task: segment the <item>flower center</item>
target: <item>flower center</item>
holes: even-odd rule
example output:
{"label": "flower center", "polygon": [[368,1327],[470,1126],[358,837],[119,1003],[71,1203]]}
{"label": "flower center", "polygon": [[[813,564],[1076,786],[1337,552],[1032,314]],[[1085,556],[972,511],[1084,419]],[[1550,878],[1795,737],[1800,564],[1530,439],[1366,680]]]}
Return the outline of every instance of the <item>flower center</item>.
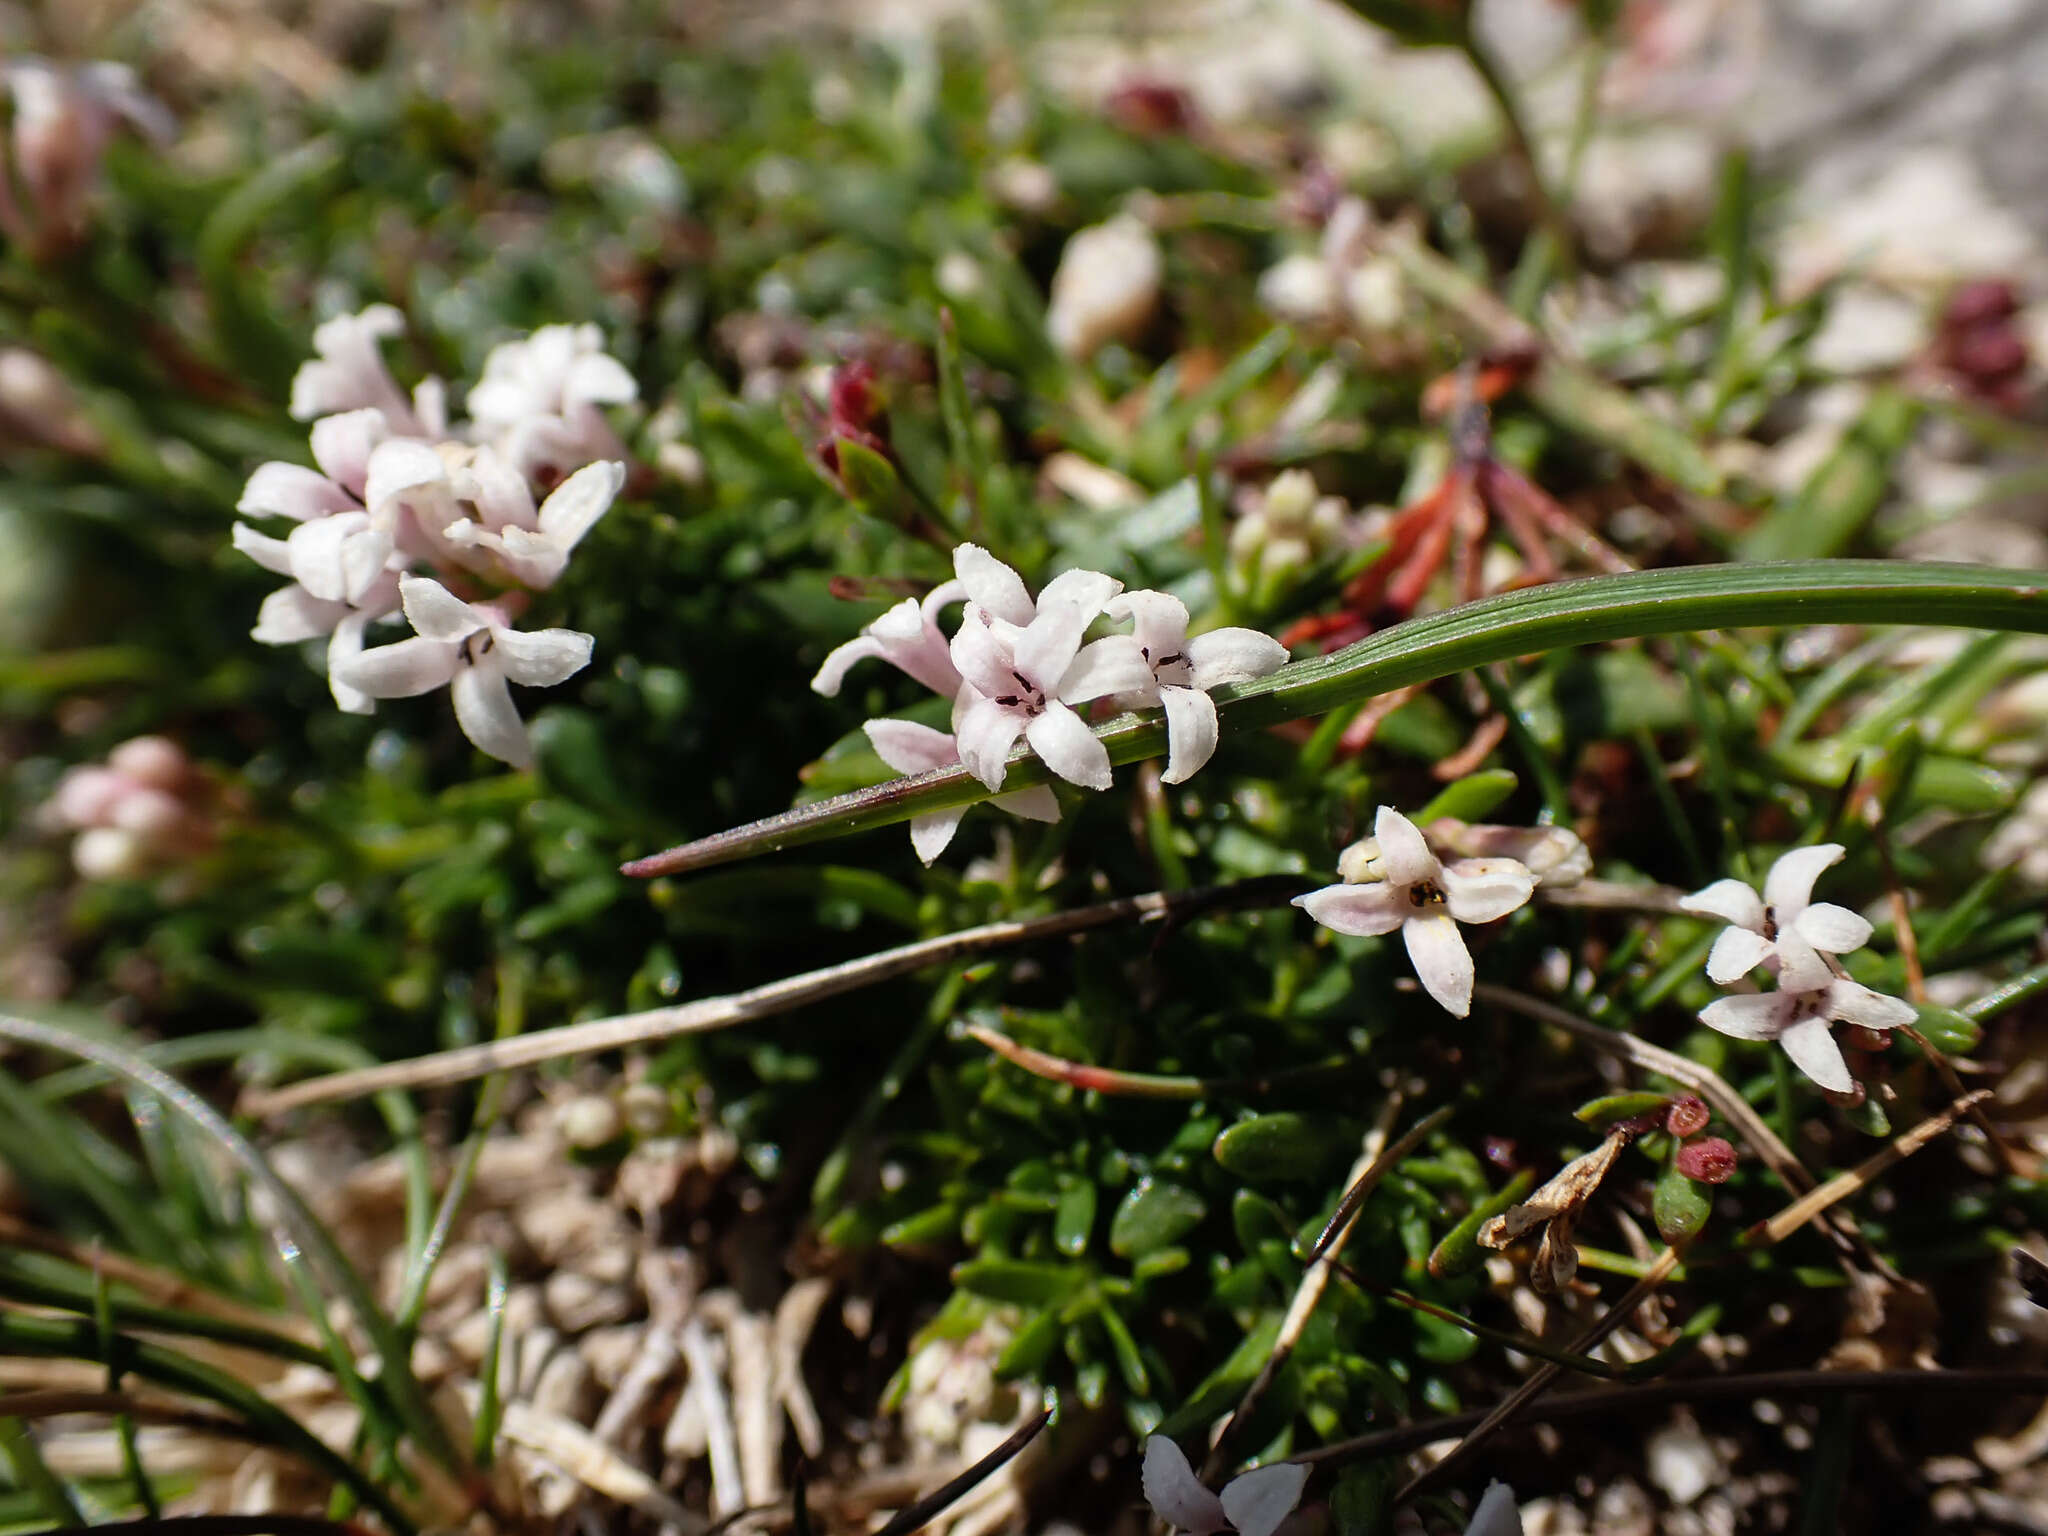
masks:
{"label": "flower center", "polygon": [[466,665],[475,665],[481,662],[494,648],[495,643],[489,629],[479,630],[465,638],[461,645],[461,658]]}
{"label": "flower center", "polygon": [[1432,880],[1425,880],[1414,883],[1407,887],[1408,898],[1412,907],[1419,909],[1444,905],[1447,898],[1442,888]]}
{"label": "flower center", "polygon": [[1044,691],[1036,686],[1020,672],[1013,669],[1011,674],[1019,686],[1020,692],[998,696],[994,702],[1007,708],[1019,709],[1032,716],[1036,716],[1043,712],[1047,702]]}
{"label": "flower center", "polygon": [[1774,943],[1779,936],[1779,931],[1774,906],[1765,906],[1761,929],[1762,936]]}

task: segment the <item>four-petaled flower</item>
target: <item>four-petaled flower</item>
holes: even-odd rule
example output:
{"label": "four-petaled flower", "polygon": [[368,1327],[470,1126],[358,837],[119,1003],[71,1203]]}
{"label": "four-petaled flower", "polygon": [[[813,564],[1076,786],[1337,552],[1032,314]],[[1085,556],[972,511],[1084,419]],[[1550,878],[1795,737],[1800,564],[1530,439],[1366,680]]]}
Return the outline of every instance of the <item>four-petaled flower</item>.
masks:
{"label": "four-petaled flower", "polygon": [[1698,1016],[1705,1025],[1734,1038],[1777,1042],[1801,1071],[1822,1088],[1841,1093],[1853,1092],[1856,1086],[1830,1027],[1836,1020],[1882,1031],[1914,1023],[1918,1014],[1910,1004],[1831,973],[1824,966],[1817,986],[1793,986],[1790,980],[1811,980],[1786,969],[1775,992],[1727,996],[1708,1005]]}
{"label": "four-petaled flower", "polygon": [[623,365],[604,351],[604,335],[597,325],[543,325],[526,338],[497,345],[486,356],[478,383],[467,394],[467,409],[476,425],[523,474],[563,471],[595,459],[624,457],[624,447],[601,413],[601,406],[631,403],[638,398],[637,382]]}
{"label": "four-petaled flower", "polygon": [[1218,715],[1208,689],[1269,676],[1288,660],[1287,649],[1268,635],[1248,628],[1221,628],[1190,638],[1187,633],[1189,614],[1181,600],[1163,592],[1142,589],[1114,598],[1105,609],[1112,619],[1130,618],[1134,629],[1128,640],[1150,678],[1149,685],[1119,697],[1127,707],[1164,707],[1168,734],[1168,762],[1161,781],[1172,785],[1186,781],[1210,759],[1218,741]]}
{"label": "four-petaled flower", "polygon": [[886,661],[950,701],[960,693],[961,677],[952,660],[949,642],[938,626],[937,615],[949,603],[961,601],[966,589],[957,579],[934,587],[922,601],[907,597],[875,619],[855,638],[835,648],[825,659],[810,684],[815,691],[827,697],[837,696],[847,672],[859,661],[872,658]]}
{"label": "four-petaled flower", "polygon": [[[952,765],[960,761],[954,736],[914,722],[885,718],[866,721],[863,728],[877,753],[887,765],[906,776]],[[923,863],[930,865],[950,842],[968,806],[961,805],[912,817],[909,827],[914,850]],[[1053,823],[1061,817],[1057,798],[1049,786],[1036,786],[992,797],[990,804],[1020,818]]]}
{"label": "four-petaled flower", "polygon": [[962,544],[955,552],[956,571],[969,601],[951,644],[951,655],[967,690],[956,703],[954,725],[960,757],[969,772],[992,790],[1002,787],[1009,750],[1022,735],[1054,774],[1085,787],[1108,789],[1112,775],[1106,749],[1070,705],[1147,686],[1152,678],[1134,652],[1099,641],[1083,649],[1084,633],[1122,583],[1098,571],[1069,570],[1051,580],[1034,605],[1017,573],[974,544]]}
{"label": "four-petaled flower", "polygon": [[465,604],[432,579],[407,576],[399,583],[404,610],[418,637],[365,651],[335,668],[339,681],[375,698],[408,697],[449,685],[460,728],[481,751],[519,768],[532,765],[531,742],[506,685],[555,686],[583,668],[591,658],[592,636],[560,628],[525,634],[512,629],[503,615],[490,606]]}
{"label": "four-petaled flower", "polygon": [[1309,1467],[1295,1462],[1271,1463],[1240,1475],[1225,1486],[1219,1495],[1200,1482],[1179,1446],[1167,1436],[1154,1434],[1146,1440],[1141,1475],[1143,1491],[1154,1512],[1176,1530],[1194,1536],[1234,1531],[1240,1536],[1274,1536],[1294,1512],[1309,1477]]}
{"label": "four-petaled flower", "polygon": [[1841,860],[1846,852],[1841,844],[1827,843],[1792,850],[1776,860],[1766,878],[1762,896],[1741,880],[1722,879],[1682,899],[1678,905],[1687,912],[1719,918],[1730,925],[1718,936],[1707,960],[1709,978],[1724,986],[1769,960],[1803,978],[1827,971],[1815,951],[1837,956],[1859,948],[1872,936],[1872,925],[1857,913],[1835,904],[1810,902],[1812,888],[1820,873]]}
{"label": "four-petaled flower", "polygon": [[447,428],[443,385],[434,377],[422,381],[409,402],[387,370],[379,347],[383,339],[404,333],[404,316],[390,304],[372,304],[358,313],[333,316],[314,329],[313,343],[316,356],[301,365],[292,381],[290,412],[295,419],[306,420],[362,409],[378,410],[395,433],[408,437],[440,436]]}
{"label": "four-petaled flower", "polygon": [[1401,930],[1419,981],[1432,997],[1451,1013],[1462,1018],[1469,1013],[1475,974],[1472,959],[1456,924],[1489,922],[1505,916],[1528,901],[1537,883],[1527,867],[1508,858],[1479,858],[1440,863],[1413,822],[1390,807],[1380,806],[1374,825],[1380,851],[1378,877],[1368,883],[1339,883],[1294,899],[1319,923],[1343,934],[1374,937]]}

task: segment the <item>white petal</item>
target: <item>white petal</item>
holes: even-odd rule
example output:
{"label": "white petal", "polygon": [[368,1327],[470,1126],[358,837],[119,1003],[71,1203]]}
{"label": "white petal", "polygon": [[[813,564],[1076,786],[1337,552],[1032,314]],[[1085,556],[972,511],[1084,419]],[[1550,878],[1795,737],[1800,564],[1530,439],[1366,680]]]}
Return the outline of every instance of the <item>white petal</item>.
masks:
{"label": "white petal", "polygon": [[1376,810],[1375,835],[1380,845],[1382,866],[1388,879],[1399,886],[1437,880],[1441,873],[1440,863],[1428,847],[1422,834],[1407,817],[1390,807],[1382,805]]}
{"label": "white petal", "polygon": [[912,598],[905,598],[878,616],[865,628],[864,633],[893,644],[915,643],[924,637],[925,621],[919,602]]}
{"label": "white petal", "polygon": [[837,647],[829,653],[811,682],[813,691],[827,697],[836,697],[842,686],[846,673],[859,661],[872,658],[879,659],[885,655],[881,644],[871,636],[861,635]]}
{"label": "white petal", "polygon": [[1795,929],[1781,930],[1775,948],[1778,963],[1778,991],[1789,993],[1808,993],[1823,990],[1833,983],[1834,973],[1825,960]]}
{"label": "white petal", "polygon": [[886,765],[902,774],[909,775],[955,764],[960,761],[953,737],[949,734],[911,721],[883,718],[865,721],[863,729],[878,755]]}
{"label": "white petal", "polygon": [[1099,571],[1077,568],[1062,572],[1051,580],[1040,593],[1035,610],[1041,614],[1049,607],[1073,605],[1087,610],[1090,620],[1101,614],[1106,604],[1122,590],[1122,582]]}
{"label": "white petal", "polygon": [[1310,1475],[1310,1467],[1297,1463],[1281,1462],[1251,1470],[1232,1480],[1222,1491],[1221,1502],[1226,1515],[1240,1536],[1270,1536],[1298,1503]]}
{"label": "white petal", "polygon": [[462,665],[460,645],[423,638],[416,638],[365,650],[357,656],[333,666],[330,675],[344,685],[376,698],[414,697],[450,683]]}
{"label": "white petal", "polygon": [[1112,694],[1136,694],[1156,703],[1158,691],[1156,677],[1133,636],[1111,635],[1082,646],[1057,683],[1057,696],[1066,703],[1079,704]]}
{"label": "white petal", "polygon": [[392,550],[389,535],[370,529],[368,515],[356,510],[319,519],[295,527],[286,540],[293,576],[317,598],[353,602],[377,578]]}
{"label": "white petal", "polygon": [[338,622],[331,637],[326,657],[330,690],[339,708],[346,713],[364,715],[374,713],[374,700],[371,695],[342,681],[337,672],[362,654],[364,632],[372,615],[361,611],[352,611]]}
{"label": "white petal", "polygon": [[1868,942],[1873,932],[1872,925],[1858,913],[1832,903],[1818,903],[1805,906],[1789,924],[1804,940],[1818,950],[1838,955],[1854,951]]}
{"label": "white petal", "polygon": [[1723,879],[1680,899],[1678,904],[1681,910],[1695,915],[1713,917],[1744,928],[1761,931],[1764,920],[1764,904],[1755,891],[1743,882],[1732,879]]}
{"label": "white petal", "polygon": [[1826,843],[1789,851],[1775,862],[1764,883],[1763,902],[1772,910],[1781,924],[1797,916],[1810,900],[1813,886],[1820,873],[1843,858],[1845,851],[1841,844]]}
{"label": "white petal", "polygon": [[447,465],[438,452],[427,444],[411,440],[399,439],[380,444],[368,458],[363,494],[365,504],[373,514],[380,512],[395,498],[430,484],[445,484],[448,479]]}
{"label": "white petal", "polygon": [[972,775],[993,791],[1001,787],[1010,750],[1024,730],[1027,721],[1021,713],[984,697],[976,697],[964,710],[956,712],[955,726],[956,744],[962,761]]}
{"label": "white petal", "polygon": [[1506,1484],[1495,1481],[1489,1485],[1464,1536],[1524,1536],[1524,1528],[1513,1492]]}
{"label": "white petal", "polygon": [[1799,1010],[1799,995],[1778,992],[1725,997],[1712,1002],[1698,1014],[1701,1022],[1721,1033],[1740,1039],[1769,1040],[1779,1038]]}
{"label": "white petal", "polygon": [[1270,675],[1287,662],[1289,651],[1272,637],[1253,629],[1233,627],[1211,631],[1187,641],[1186,652],[1196,687],[1205,689],[1250,681]]}
{"label": "white petal", "polygon": [[1162,783],[1177,784],[1187,781],[1210,759],[1218,743],[1219,729],[1216,705],[1207,693],[1191,688],[1169,687],[1161,690],[1160,696],[1165,712],[1168,734],[1168,764],[1161,776]]}
{"label": "white petal", "polygon": [[272,645],[292,644],[329,634],[348,612],[346,604],[320,601],[296,583],[270,593],[261,606],[251,637],[260,643]]}
{"label": "white petal", "polygon": [[277,574],[290,576],[291,572],[290,550],[286,541],[261,534],[247,524],[238,522],[231,528],[231,542],[234,548],[248,556],[260,566]]}
{"label": "white petal", "polygon": [[299,522],[357,508],[357,502],[348,492],[316,470],[280,461],[260,464],[251,475],[236,505],[236,511],[253,514],[284,516]]}
{"label": "white petal", "polygon": [[1174,1528],[1194,1536],[1208,1536],[1229,1528],[1229,1520],[1219,1496],[1201,1484],[1177,1443],[1162,1435],[1152,1435],[1145,1442],[1141,1479],[1144,1496],[1156,1514]]}
{"label": "white petal", "polygon": [[1018,625],[1029,624],[1035,609],[1022,579],[1017,572],[977,545],[965,542],[954,550],[954,569],[968,599],[990,613]]}
{"label": "white petal", "polygon": [[1779,1043],[1796,1066],[1813,1081],[1822,1087],[1836,1092],[1851,1092],[1855,1084],[1826,1018],[1815,1017],[1801,1020],[1787,1027],[1779,1037]]}
{"label": "white petal", "polygon": [[1043,712],[1027,724],[1024,734],[1035,752],[1055,774],[1073,783],[1098,790],[1107,790],[1112,784],[1111,766],[1105,746],[1073,710],[1056,701],[1048,703]]}
{"label": "white petal", "polygon": [[623,486],[626,473],[623,462],[603,461],[584,466],[559,485],[538,510],[540,532],[565,553],[571,552],[592,526],[604,515]]}
{"label": "white petal", "polygon": [[1828,1017],[1875,1030],[1886,1030],[1916,1023],[1918,1012],[1910,1003],[1878,992],[1846,979],[1837,979],[1829,989],[1824,1007]]}
{"label": "white petal", "polygon": [[[517,526],[508,526],[497,535],[485,534],[476,539],[479,543],[495,546],[501,566],[512,578],[533,589],[544,590],[560,578],[567,565],[567,552],[546,535],[533,533]],[[452,536],[453,529],[459,525],[452,525],[443,532]]]}
{"label": "white petal", "polygon": [[446,386],[439,377],[429,376],[421,380],[415,387],[412,398],[414,414],[428,435],[438,437],[445,435],[447,428]]}
{"label": "white petal", "polygon": [[489,616],[456,598],[438,582],[426,577],[406,576],[400,582],[403,607],[408,620],[421,637],[440,642],[456,642],[492,625]]}
{"label": "white petal", "polygon": [[502,626],[493,626],[490,635],[497,663],[509,681],[530,687],[553,687],[586,667],[591,657],[594,641],[590,634],[559,628],[524,633]]}
{"label": "white petal", "polygon": [[1112,619],[1132,621],[1133,627],[1131,638],[1155,660],[1187,649],[1188,612],[1181,600],[1168,593],[1147,589],[1121,594],[1106,604],[1106,611]]}
{"label": "white petal", "polygon": [[1081,647],[1082,637],[1101,610],[1082,603],[1066,601],[1041,606],[1012,649],[1015,670],[1035,687],[1055,695]]}
{"label": "white petal", "polygon": [[1050,786],[1035,786],[993,797],[990,803],[997,808],[1020,818],[1046,823],[1058,822],[1061,814],[1057,797]]}
{"label": "white petal", "polygon": [[978,605],[969,604],[959,629],[950,642],[949,655],[957,671],[965,681],[990,699],[1017,695],[1029,685],[1017,675],[1010,649],[985,620]]}
{"label": "white petal", "polygon": [[967,808],[963,805],[916,816],[910,820],[909,827],[914,852],[923,864],[931,865],[952,839]]}
{"label": "white petal", "polygon": [[310,448],[316,463],[329,479],[358,497],[364,493],[375,449],[384,443],[390,432],[383,413],[374,409],[359,409],[322,417],[310,429]]}
{"label": "white petal", "polygon": [[474,745],[487,754],[520,769],[532,766],[533,757],[530,739],[509,693],[505,676],[498,668],[485,664],[462,665],[451,682],[451,694],[459,725]]}
{"label": "white petal", "polygon": [[1527,903],[1536,887],[1536,878],[1526,866],[1510,857],[1462,859],[1445,866],[1441,877],[1447,899],[1445,904],[1452,917],[1461,923],[1493,922]]}
{"label": "white petal", "polygon": [[1743,927],[1731,925],[1724,928],[1716,938],[1707,960],[1706,970],[1709,978],[1718,984],[1726,985],[1745,975],[1775,951],[1773,944],[1758,933]]}
{"label": "white petal", "polygon": [[1414,969],[1425,990],[1449,1012],[1461,1019],[1469,1013],[1475,971],[1470,952],[1453,918],[1442,912],[1424,916],[1410,916],[1403,924],[1403,935]]}
{"label": "white petal", "polygon": [[920,605],[922,617],[927,624],[936,628],[939,613],[948,605],[966,600],[965,585],[956,579],[939,584],[927,593]]}
{"label": "white petal", "polygon": [[622,363],[606,354],[599,352],[579,356],[570,367],[564,393],[565,405],[589,403],[611,404],[632,402],[638,397],[637,383]]}
{"label": "white petal", "polygon": [[1381,881],[1360,884],[1340,883],[1294,898],[1292,904],[1304,909],[1316,922],[1339,933],[1356,936],[1380,936],[1394,932],[1414,912],[1405,888]]}
{"label": "white petal", "polygon": [[[463,465],[449,472],[449,484],[456,498],[473,503],[485,527],[497,531],[512,527],[545,532],[566,550],[582,537],[582,528],[564,542],[541,512],[537,511],[525,478],[516,467],[487,445],[476,450]],[[566,533],[578,500],[586,494],[587,490],[580,491],[555,514],[555,523]],[[569,487],[568,480],[556,489],[556,496]],[[588,520],[594,522],[603,507]]]}

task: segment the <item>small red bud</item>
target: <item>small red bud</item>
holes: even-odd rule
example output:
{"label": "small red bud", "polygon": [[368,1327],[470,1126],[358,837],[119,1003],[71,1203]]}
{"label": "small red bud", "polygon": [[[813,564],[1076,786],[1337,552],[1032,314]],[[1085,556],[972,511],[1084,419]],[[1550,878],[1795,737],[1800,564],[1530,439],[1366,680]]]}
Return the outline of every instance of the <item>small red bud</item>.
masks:
{"label": "small red bud", "polygon": [[1828,1089],[1822,1089],[1823,1096],[1828,1102],[1842,1108],[1853,1109],[1863,1105],[1867,1096],[1865,1086],[1859,1081],[1854,1081],[1851,1089],[1845,1092]]}
{"label": "small red bud", "polygon": [[1973,327],[1984,323],[2009,318],[2019,310],[2019,301],[2011,283],[1998,279],[1980,279],[1959,285],[1951,295],[1942,313],[1942,325],[1951,328]]}
{"label": "small red bud", "polygon": [[1869,1029],[1859,1025],[1847,1025],[1841,1030],[1840,1041],[1846,1047],[1860,1052],[1874,1053],[1888,1050],[1892,1043],[1892,1035],[1888,1032]]}
{"label": "small red bud", "polygon": [[1698,1182],[1713,1184],[1723,1183],[1734,1173],[1737,1163],[1737,1152],[1727,1140],[1717,1137],[1705,1137],[1679,1148],[1674,1164],[1683,1175]]}
{"label": "small red bud", "polygon": [[1711,1118],[1709,1110],[1702,1100],[1695,1096],[1685,1095],[1672,1100],[1667,1110],[1664,1125],[1669,1133],[1682,1140],[1692,1137],[1705,1129]]}

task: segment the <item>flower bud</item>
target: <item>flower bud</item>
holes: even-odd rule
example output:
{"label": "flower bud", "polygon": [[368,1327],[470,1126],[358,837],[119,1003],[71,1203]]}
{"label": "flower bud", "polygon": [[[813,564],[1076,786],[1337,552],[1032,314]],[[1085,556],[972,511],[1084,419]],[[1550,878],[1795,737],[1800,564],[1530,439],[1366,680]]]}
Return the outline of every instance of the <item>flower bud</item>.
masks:
{"label": "flower bud", "polygon": [[112,806],[109,819],[112,825],[133,834],[152,847],[160,847],[175,834],[185,819],[185,809],[178,799],[162,790],[146,786],[135,785],[128,788]]}
{"label": "flower bud", "polygon": [[108,755],[108,767],[139,784],[167,791],[176,790],[184,781],[190,765],[183,751],[174,741],[162,736],[151,735],[134,738],[115,747]]}
{"label": "flower bud", "polygon": [[1845,1048],[1868,1053],[1882,1052],[1890,1048],[1893,1036],[1888,1032],[1870,1029],[1859,1025],[1844,1025],[1838,1036],[1840,1042]]}
{"label": "flower bud", "polygon": [[1569,829],[1557,826],[1521,827],[1490,824],[1471,824],[1447,817],[1434,820],[1424,831],[1429,842],[1444,855],[1459,857],[1506,857],[1521,863],[1537,877],[1538,882],[1556,888],[1577,884],[1592,872],[1591,854],[1581,838]]}
{"label": "flower bud", "polygon": [[1703,1137],[1680,1148],[1676,1154],[1675,1166],[1685,1177],[1701,1183],[1714,1184],[1725,1183],[1737,1166],[1737,1154],[1731,1143],[1720,1137]]}
{"label": "flower bud", "polygon": [[148,870],[148,859],[142,840],[133,832],[113,827],[93,827],[83,831],[73,844],[72,854],[74,866],[81,877],[89,880],[112,881],[138,878]]}
{"label": "flower bud", "polygon": [[1109,341],[1132,339],[1149,323],[1160,297],[1162,260],[1151,230],[1138,218],[1127,214],[1077,232],[1068,242],[1052,281],[1046,328],[1055,347],[1067,357],[1084,361]]}
{"label": "flower bud", "polygon": [[1710,1120],[1710,1113],[1703,1101],[1694,1096],[1686,1095],[1672,1100],[1665,1117],[1665,1129],[1672,1135],[1682,1140],[1692,1137],[1705,1129]]}

